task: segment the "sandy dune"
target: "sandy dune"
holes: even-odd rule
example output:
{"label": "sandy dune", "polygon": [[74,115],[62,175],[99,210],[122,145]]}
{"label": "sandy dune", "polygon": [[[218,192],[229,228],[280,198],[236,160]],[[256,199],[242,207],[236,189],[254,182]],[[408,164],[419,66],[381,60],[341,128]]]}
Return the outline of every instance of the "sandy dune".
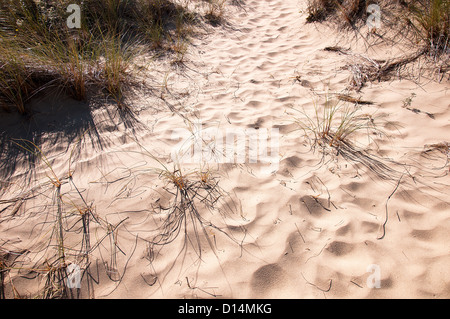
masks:
{"label": "sandy dune", "polygon": [[[70,160],[75,183],[97,214],[113,225],[121,223],[116,232],[117,249],[113,250],[106,239],[93,254],[91,261],[99,267],[98,284],[94,284],[95,298],[450,298],[450,252],[449,153],[430,146],[448,141],[450,111],[448,78],[438,82],[424,79],[419,84],[404,78],[369,84],[359,92],[350,94],[374,104],[362,106],[364,112],[376,115],[386,136],[375,136],[370,140],[361,132],[357,137],[369,155],[366,162],[347,159],[341,154],[321,154],[318,149],[314,151],[292,121],[291,108],[313,110],[313,100],[323,104],[324,96],[347,92],[350,74],[346,67],[348,56],[323,50],[327,46],[346,46],[357,52],[366,52],[362,44],[325,25],[305,24],[305,1],[272,0],[268,1],[249,0],[227,7],[223,23],[194,38],[184,66],[171,64],[163,59],[150,62],[149,70],[141,73],[142,81],[155,89],[141,91],[132,103],[138,111],[136,121],[119,115],[113,108],[99,108],[86,115],[85,126],[91,128],[77,145],[77,138],[52,131],[43,132],[42,147],[57,176],[67,176]],[[262,162],[210,165],[216,172],[225,195],[217,205],[226,215],[197,206],[201,215],[220,229],[206,228],[206,234],[188,224],[187,234],[201,242],[201,261],[195,241],[190,241],[181,255],[184,238],[183,230],[175,241],[150,253],[148,244],[163,216],[155,213],[156,208],[169,204],[170,195],[162,189],[165,182],[150,170],[159,165],[144,155],[138,143],[169,166],[173,165],[170,154],[178,142],[176,129],[187,129],[190,123],[200,123],[223,133],[234,129],[279,130],[279,149],[270,157],[277,167]],[[39,241],[48,238],[51,227],[43,224],[42,218],[48,210],[41,201],[52,198],[51,192],[42,191],[42,195],[28,201],[26,209],[35,205],[42,208],[30,216],[24,213],[0,223],[4,247],[15,251],[23,249],[38,251]],[[49,168],[41,162],[31,176],[26,163],[16,166],[6,197],[48,180]],[[11,279],[19,292],[32,294],[44,284],[25,279],[12,270]],[[37,106],[36,123],[52,120],[47,100]],[[62,192],[81,204],[73,184],[62,185]],[[92,244],[102,237],[102,229],[92,224]],[[47,252],[26,255],[29,261],[37,260]],[[68,236],[66,243],[75,247],[80,242]],[[376,48],[369,54],[382,56],[387,52]],[[402,107],[413,92],[415,96],[408,107]],[[82,297],[87,297],[86,286],[82,281]],[[197,166],[185,164],[186,170]],[[212,249],[204,236],[209,236]]]}

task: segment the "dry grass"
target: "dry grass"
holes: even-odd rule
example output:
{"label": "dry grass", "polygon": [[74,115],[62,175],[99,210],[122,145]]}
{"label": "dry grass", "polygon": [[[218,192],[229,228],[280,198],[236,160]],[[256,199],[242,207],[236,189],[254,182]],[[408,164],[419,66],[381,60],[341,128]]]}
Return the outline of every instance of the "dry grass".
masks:
{"label": "dry grass", "polygon": [[[425,75],[439,81],[445,80],[450,70],[449,66],[450,56],[449,42],[450,20],[450,3],[446,0],[375,1],[366,0],[309,0],[307,22],[316,22],[329,21],[336,25],[343,34],[348,34],[345,29],[350,28],[352,34],[363,39],[367,49],[376,44],[391,45],[402,52],[408,52],[403,56],[399,56],[388,61],[379,62],[369,58],[364,57],[364,61],[353,61],[349,62],[349,68],[353,75],[353,87],[360,91],[365,82],[377,80],[387,80],[395,71],[400,75],[399,69],[411,66],[410,70],[401,74],[415,81]],[[380,8],[380,24],[374,28],[365,28],[372,12],[366,12],[371,4],[377,4]],[[413,63],[420,59],[420,63]]]}
{"label": "dry grass", "polygon": [[207,3],[207,7],[205,16],[208,21],[213,24],[216,25],[222,22],[225,8],[226,0],[203,0]]}
{"label": "dry grass", "polygon": [[[397,43],[399,38],[407,38],[411,46],[418,47],[418,51],[422,50],[422,47],[426,47],[428,51],[440,54],[448,52],[450,24],[450,3],[446,0],[425,0],[391,1],[351,0],[309,0],[307,8],[307,22],[318,22],[329,20],[342,27],[351,27],[356,30],[364,26],[368,20],[371,13],[367,11],[371,4],[377,4],[380,8],[380,20],[382,32],[378,27],[375,32],[387,43]],[[392,31],[390,35],[388,31]]]}
{"label": "dry grass", "polygon": [[[167,274],[176,267],[196,266],[198,271],[204,260],[204,254],[210,251],[221,265],[217,252],[217,243],[222,237],[231,240],[237,247],[242,244],[227,227],[227,220],[236,209],[235,205],[229,202],[230,196],[220,187],[217,173],[207,169],[201,170],[195,170],[185,173],[180,166],[174,170],[162,169],[159,177],[165,181],[164,192],[166,198],[168,195],[168,205],[155,207],[154,212],[162,221],[155,230],[155,234],[147,242],[147,257],[153,268],[159,263],[169,264],[167,273],[159,274],[162,282]],[[158,260],[157,256],[164,255],[163,249],[168,249],[177,253],[172,259]],[[191,257],[196,256],[192,265],[185,265],[187,255]],[[209,211],[210,217],[205,216]],[[154,277],[159,276],[155,271]],[[211,218],[216,220],[212,223]],[[244,233],[246,230],[239,229]]]}
{"label": "dry grass", "polygon": [[[0,103],[4,110],[16,110],[24,115],[27,111],[26,106],[30,99],[48,88],[53,88],[67,93],[75,99],[83,101],[100,92],[111,98],[120,107],[125,107],[124,96],[129,86],[133,85],[133,60],[144,50],[160,50],[175,53],[175,63],[183,63],[188,46],[188,38],[193,32],[193,26],[201,21],[199,13],[190,11],[189,7],[191,0],[182,1],[170,0],[102,0],[74,1],[81,5],[81,29],[69,29],[66,24],[66,20],[69,15],[66,11],[67,6],[74,2],[69,0],[57,1],[44,1],[26,0],[22,1],[2,0],[0,6]],[[210,10],[208,14],[219,17],[224,7],[224,0],[209,1]]]}
{"label": "dry grass", "polygon": [[[34,143],[24,140],[17,140],[16,144],[39,159],[44,169],[43,178],[38,177],[32,184],[21,187],[13,184],[11,190],[5,191],[0,202],[0,224],[5,225],[14,219],[20,229],[32,229],[29,233],[29,240],[20,245],[20,250],[6,242],[0,242],[0,297],[25,297],[51,299],[68,298],[95,298],[95,285],[99,283],[99,276],[104,274],[119,287],[125,274],[128,263],[140,239],[147,245],[147,257],[152,263],[163,262],[173,262],[172,268],[182,258],[181,266],[188,251],[192,251],[198,256],[197,265],[201,264],[205,248],[216,254],[216,241],[224,236],[238,245],[242,244],[228,232],[227,221],[228,215],[236,210],[228,195],[220,186],[220,180],[217,172],[207,167],[189,170],[179,165],[170,168],[146,151],[135,152],[147,158],[155,165],[147,164],[128,169],[129,173],[113,182],[99,183],[107,188],[116,182],[129,184],[141,175],[151,176],[164,182],[159,194],[167,199],[167,205],[154,206],[150,204],[144,210],[150,219],[155,220],[155,229],[149,229],[152,235],[147,238],[129,231],[125,225],[126,233],[136,239],[135,247],[123,249],[120,245],[119,227],[131,217],[120,218],[114,223],[109,222],[106,214],[97,213],[93,200],[87,197],[88,189],[82,189],[77,184],[77,174],[72,166],[72,154],[69,163],[68,171],[62,175],[53,168],[52,161]],[[82,279],[82,289],[68,288],[67,281],[70,277],[70,265],[76,265],[80,267]],[[162,249],[169,245],[172,250],[179,246],[174,242],[182,243],[175,260],[156,260]],[[30,278],[38,286],[37,290],[30,289],[25,296],[22,285],[18,290],[15,283],[20,282],[22,277]],[[14,259],[7,257],[3,251],[23,251]],[[3,228],[6,238],[10,238],[13,230]],[[159,272],[155,277],[163,277]],[[5,194],[14,194],[13,198]],[[32,286],[31,282],[26,285]]]}
{"label": "dry grass", "polygon": [[[10,246],[7,239],[1,245],[0,250],[1,296],[6,297],[23,297],[12,281],[23,277],[36,280],[38,291],[28,290],[28,297],[48,299],[71,298],[94,298],[94,283],[98,281],[98,262],[92,263],[99,258],[104,258],[103,263],[110,279],[120,283],[122,275],[116,276],[119,272],[118,265],[115,259],[119,249],[117,242],[118,228],[125,220],[112,224],[97,214],[93,203],[88,203],[84,190],[80,190],[76,183],[76,177],[71,170],[63,176],[58,175],[52,166],[51,162],[36,145],[28,141],[22,140],[16,141],[17,145],[35,154],[47,168],[44,181],[36,180],[36,186],[19,187],[15,192],[16,196],[0,201],[1,209],[1,223],[7,223],[13,219],[17,221],[21,227],[30,227],[28,246],[18,249],[14,246]],[[82,288],[71,288],[67,283],[70,277],[69,269],[71,264],[80,267],[82,284]],[[4,280],[7,273],[10,278],[9,283]],[[13,258],[9,257],[13,251],[18,251]],[[9,233],[6,228],[5,237]],[[109,238],[109,247],[107,242]]]}
{"label": "dry grass", "polygon": [[191,247],[201,260],[203,250],[201,242],[206,241],[208,247],[215,254],[216,248],[211,236],[212,231],[222,234],[236,243],[239,243],[233,236],[220,227],[214,224],[204,217],[202,212],[206,210],[217,218],[222,219],[222,226],[226,227],[226,219],[236,211],[236,206],[228,193],[220,187],[220,180],[218,172],[205,165],[188,169],[179,163],[173,164],[173,167],[169,167],[146,150],[141,144],[142,151],[137,153],[149,159],[149,164],[135,171],[133,175],[149,174],[155,175],[164,182],[161,195],[168,198],[168,205],[153,207],[151,213],[161,217],[162,222],[155,230],[155,235],[148,241],[149,257],[153,262],[156,247],[163,248],[183,236],[183,244],[178,256],[186,252]]}
{"label": "dry grass", "polygon": [[338,21],[344,21],[348,25],[353,26],[364,14],[366,9],[369,4],[369,1],[361,0],[308,0],[308,13],[307,22],[319,22],[325,20],[331,16],[336,15]]}
{"label": "dry grass", "polygon": [[288,113],[289,119],[297,125],[297,130],[303,133],[304,142],[310,145],[310,151],[317,152],[320,156],[318,166],[327,165],[343,159],[358,171],[363,170],[368,174],[373,174],[382,180],[391,181],[399,177],[404,169],[402,164],[375,154],[374,150],[380,149],[379,141],[391,138],[381,128],[394,123],[387,123],[383,116],[363,110],[372,103],[368,101],[362,101],[347,94],[334,94],[326,93],[324,98],[320,97],[314,101],[313,108],[299,110],[295,109]]}
{"label": "dry grass", "polygon": [[430,47],[430,50],[444,52],[448,52],[449,47],[450,25],[450,2],[447,0],[417,0],[415,1],[410,1],[408,5],[410,16],[405,18],[409,23],[415,27],[416,33],[421,42]]}
{"label": "dry grass", "polygon": [[339,148],[342,143],[350,143],[350,138],[358,132],[367,132],[369,137],[374,132],[378,134],[382,132],[377,128],[374,115],[364,112],[358,104],[352,104],[348,103],[348,96],[343,95],[339,95],[341,101],[333,99],[327,96],[322,106],[320,105],[319,101],[315,101],[313,105],[313,112],[308,112],[305,110],[292,110],[300,113],[300,116],[290,114],[293,120],[298,126],[299,130],[303,131],[305,137],[310,139],[312,145],[327,145],[333,147]]}
{"label": "dry grass", "polygon": [[324,99],[319,99],[313,103],[313,107],[308,111],[304,109],[300,110],[294,109],[287,114],[293,123],[297,124],[298,130],[302,132],[305,140],[311,147],[314,152],[318,150],[321,154],[321,164],[325,163],[334,158],[341,156],[353,164],[360,164],[379,177],[386,180],[390,180],[400,173],[395,169],[399,164],[389,160],[381,158],[368,152],[367,149],[377,145],[377,140],[383,138],[389,138],[381,128],[381,117],[373,113],[365,112],[361,104],[355,99],[343,94],[338,94],[335,99],[327,93]]}

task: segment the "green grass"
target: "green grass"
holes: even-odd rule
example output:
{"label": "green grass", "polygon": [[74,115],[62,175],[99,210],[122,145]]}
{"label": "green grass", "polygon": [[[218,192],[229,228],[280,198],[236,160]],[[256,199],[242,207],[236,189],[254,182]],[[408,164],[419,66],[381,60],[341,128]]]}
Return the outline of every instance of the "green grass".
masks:
{"label": "green grass", "polygon": [[450,1],[446,0],[419,0],[413,1],[409,4],[409,11],[411,14],[410,20],[415,27],[420,40],[432,48],[442,51],[448,50],[450,30]]}
{"label": "green grass", "polygon": [[354,25],[356,21],[357,21],[363,17],[365,10],[370,3],[365,0],[349,0],[345,1],[343,0],[309,0],[307,10],[308,15],[307,18],[307,22],[318,22],[326,20],[329,16],[339,16],[339,21],[343,21],[349,25]]}
{"label": "green grass", "polygon": [[360,106],[332,99],[327,96],[322,106],[318,102],[314,101],[313,107],[312,111],[300,110],[296,110],[301,116],[291,114],[291,117],[298,126],[299,130],[303,131],[305,137],[310,141],[313,146],[319,145],[339,148],[342,143],[350,143],[350,139],[359,132],[374,133],[379,133],[380,131],[376,126],[375,120],[372,114],[363,112]]}
{"label": "green grass", "polygon": [[[10,250],[0,246],[0,299],[12,296],[16,298],[24,296],[47,299],[72,298],[85,294],[90,298],[94,298],[94,284],[98,274],[98,264],[91,263],[92,259],[101,258],[106,268],[107,276],[109,270],[119,271],[115,260],[117,253],[117,238],[118,228],[126,219],[122,220],[115,224],[109,223],[106,217],[97,215],[94,204],[85,197],[85,190],[77,186],[77,176],[71,168],[73,149],[70,156],[68,171],[60,173],[56,172],[51,161],[37,145],[30,141],[19,139],[14,141],[17,146],[39,158],[45,169],[45,175],[42,179],[36,180],[37,185],[24,187],[18,186],[13,193],[14,197],[7,200],[2,200],[2,221],[7,221],[11,219],[22,220],[21,225],[32,223],[34,218],[39,217],[39,222],[34,225],[28,224],[33,229],[29,233],[29,238],[34,242],[25,249],[14,253],[15,257],[11,258],[3,252]],[[81,279],[83,283],[82,291],[70,289],[67,285],[69,264],[78,265],[83,273]],[[33,278],[26,278],[31,280],[36,279],[37,286],[29,291],[18,292],[12,281],[19,278],[33,273]],[[43,204],[39,205],[33,205],[36,198]],[[4,278],[8,274],[9,284]],[[122,278],[111,278],[117,281]],[[5,229],[5,234],[11,231]]]}
{"label": "green grass", "polygon": [[0,102],[3,108],[9,110],[12,106],[21,113],[25,113],[25,104],[29,99],[34,88],[34,84],[32,80],[31,73],[26,64],[25,60],[25,56],[14,54],[10,48],[5,48],[0,41]]}
{"label": "green grass", "polygon": [[[133,75],[133,59],[143,50],[163,50],[176,54],[176,61],[182,61],[187,49],[187,39],[192,32],[192,26],[198,21],[196,13],[190,11],[184,6],[170,0],[52,0],[46,1],[24,0],[0,0],[0,105],[6,110],[16,110],[21,114],[27,113],[27,104],[31,98],[48,88],[55,88],[66,93],[77,100],[86,100],[94,93],[101,92],[122,107],[126,89]],[[81,8],[81,29],[68,29],[66,21],[70,14],[66,10],[69,4],[79,4]],[[187,0],[182,4],[187,5],[192,0]]]}
{"label": "green grass", "polygon": [[396,2],[392,1],[350,0],[309,0],[307,7],[307,22],[320,22],[328,19],[337,21],[340,24],[355,26],[356,24],[364,25],[368,18],[367,7],[372,4],[378,4],[381,9],[381,17],[383,21],[392,20],[390,26],[387,22],[384,27],[390,27],[394,24],[398,24],[399,28],[404,28],[403,33],[408,34],[407,30],[412,27],[420,40],[415,42],[418,44],[424,43],[445,52],[448,48],[450,24],[450,1],[446,0],[413,0]]}

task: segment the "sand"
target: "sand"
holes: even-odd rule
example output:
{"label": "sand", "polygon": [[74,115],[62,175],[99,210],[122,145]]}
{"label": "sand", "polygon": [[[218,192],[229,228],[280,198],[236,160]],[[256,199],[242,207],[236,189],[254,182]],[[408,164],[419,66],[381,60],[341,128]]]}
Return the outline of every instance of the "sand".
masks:
{"label": "sand", "polygon": [[[121,114],[113,105],[90,110],[66,99],[45,99],[36,103],[37,114],[25,130],[9,125],[10,136],[39,140],[40,146],[57,176],[65,177],[73,170],[73,185],[67,178],[62,187],[67,213],[83,205],[74,184],[97,215],[115,227],[115,245],[110,245],[111,235],[101,242],[108,230],[92,222],[91,272],[98,283],[93,284],[95,298],[450,298],[450,221],[448,148],[437,149],[433,144],[448,142],[450,125],[449,82],[423,79],[419,82],[396,77],[386,81],[369,83],[353,95],[374,104],[361,106],[364,113],[375,114],[385,135],[369,139],[365,131],[356,135],[375,168],[331,151],[325,155],[312,147],[292,120],[292,109],[313,111],[313,102],[338,93],[346,93],[349,82],[348,56],[323,49],[338,45],[366,54],[364,45],[359,41],[339,33],[332,26],[306,23],[305,1],[278,0],[266,1],[249,0],[228,5],[221,25],[210,26],[194,38],[183,65],[171,65],[169,59],[143,58],[149,68],[138,73],[143,85],[132,99],[135,116]],[[248,146],[244,163],[209,163],[225,196],[210,211],[197,202],[199,214],[217,227],[197,228],[198,238],[189,219],[187,245],[183,248],[185,234],[183,229],[174,242],[149,251],[150,243],[165,216],[158,209],[169,205],[172,196],[162,188],[167,183],[152,170],[160,165],[144,154],[143,147],[169,167],[173,167],[171,153],[195,122],[224,134],[238,130],[279,133],[279,143],[266,162],[251,163]],[[55,248],[40,249],[56,237],[51,237],[55,209],[52,184],[34,192],[40,194],[23,204],[14,218],[3,210],[1,226],[3,251],[31,251],[18,259],[17,269],[10,271],[6,286],[7,295],[12,298],[11,281],[22,296],[35,295],[46,281],[23,279],[31,265],[42,264]],[[14,173],[5,184],[3,199],[14,197],[48,181],[49,167],[41,160],[30,170],[29,162],[18,158],[15,166],[11,164],[17,155],[11,152],[7,170]],[[80,234],[66,235],[66,245],[77,250],[80,246]],[[380,57],[392,54],[381,47],[368,53]],[[81,284],[82,298],[89,298],[85,276]],[[182,163],[183,170],[196,169],[199,165]],[[78,112],[78,120],[68,116],[70,109]],[[17,123],[14,115],[8,115],[7,123]],[[77,262],[67,248],[68,262]],[[415,93],[409,106],[404,103]],[[202,243],[199,251],[195,237]]]}

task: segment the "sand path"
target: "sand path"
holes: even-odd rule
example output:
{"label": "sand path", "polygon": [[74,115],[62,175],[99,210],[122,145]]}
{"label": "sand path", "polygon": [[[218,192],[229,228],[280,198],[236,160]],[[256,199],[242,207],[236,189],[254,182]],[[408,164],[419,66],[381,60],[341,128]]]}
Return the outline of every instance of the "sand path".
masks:
{"label": "sand path", "polygon": [[[291,298],[318,297],[431,297],[448,295],[448,235],[445,231],[449,226],[449,207],[444,195],[447,189],[444,180],[424,177],[431,167],[420,155],[424,145],[439,140],[439,133],[449,126],[444,114],[448,114],[448,84],[431,84],[420,88],[412,82],[400,81],[370,85],[362,94],[364,98],[375,102],[375,106],[367,106],[367,112],[374,112],[405,128],[401,132],[387,124],[383,127],[392,135],[390,140],[381,140],[375,153],[407,163],[423,179],[420,185],[409,180],[404,182],[390,201],[388,232],[380,241],[386,219],[386,202],[405,168],[393,166],[392,180],[382,180],[370,170],[338,158],[321,166],[320,156],[309,151],[284,112],[291,107],[311,109],[314,97],[329,92],[344,92],[347,85],[349,73],[345,71],[345,57],[324,51],[324,47],[338,44],[339,35],[325,27],[320,31],[313,25],[305,24],[305,15],[298,13],[306,6],[302,1],[246,1],[242,7],[231,8],[223,28],[216,28],[214,35],[194,41],[197,50],[190,58],[203,77],[187,72],[190,85],[181,84],[181,87],[191,87],[193,78],[195,98],[188,103],[193,114],[205,127],[238,128],[280,129],[279,170],[270,176],[258,175],[259,165],[221,166],[221,171],[226,177],[222,182],[225,188],[237,196],[241,206],[242,222],[248,233],[244,241],[245,253],[225,244],[219,254],[221,267],[202,273],[204,286],[220,287],[214,291],[222,296]],[[425,111],[442,115],[434,121],[401,108],[402,101],[412,93],[417,92],[417,104]],[[414,134],[415,127],[404,123],[420,122],[423,129],[420,134]],[[379,278],[380,289],[373,288],[373,278]],[[178,77],[175,87],[184,81]],[[362,49],[357,42],[355,50]],[[413,163],[424,163],[417,167]]]}
{"label": "sand path", "polygon": [[[344,69],[347,57],[322,49],[336,43],[339,35],[325,27],[305,24],[305,1],[247,0],[238,5],[229,5],[222,24],[207,34],[194,38],[185,65],[173,66],[157,61],[143,79],[157,89],[137,99],[134,104],[142,105],[138,118],[143,125],[129,126],[125,120],[114,126],[102,108],[93,112],[93,120],[100,135],[101,144],[86,137],[76,161],[74,178],[87,196],[95,202],[97,212],[113,224],[125,219],[118,237],[123,255],[116,251],[118,269],[124,275],[120,284],[101,275],[95,297],[142,298],[208,298],[214,296],[229,298],[320,298],[407,297],[448,298],[450,293],[450,206],[448,202],[449,184],[447,155],[434,151],[423,156],[424,145],[444,141],[450,126],[449,88],[448,82],[418,85],[406,80],[370,84],[361,91],[362,99],[373,101],[374,105],[364,106],[364,110],[388,120],[383,126],[391,138],[378,140],[367,148],[385,163],[394,160],[406,165],[387,164],[392,170],[382,171],[390,178],[384,179],[373,169],[337,156],[322,158],[318,152],[312,152],[286,112],[292,107],[312,110],[314,99],[328,92],[337,93],[346,91],[349,73]],[[238,209],[225,221],[229,225],[222,230],[233,232],[239,243],[234,242],[217,232],[209,233],[217,248],[214,254],[206,243],[203,247],[201,264],[193,251],[177,259],[177,246],[168,246],[149,261],[146,240],[150,239],[157,218],[148,211],[158,203],[166,204],[159,180],[154,175],[137,173],[145,164],[134,139],[151,152],[170,162],[170,153],[178,142],[172,133],[178,128],[187,128],[189,123],[198,122],[222,132],[235,129],[280,130],[276,170],[267,174],[266,163],[219,164],[220,186],[231,195]],[[61,145],[50,154],[56,172],[66,172],[70,147]],[[413,91],[416,95],[412,107],[420,107],[421,114],[401,107]],[[22,233],[12,233],[11,238],[21,237],[26,246],[27,228]],[[202,215],[215,221],[217,217],[202,209]],[[45,177],[46,168],[42,166],[36,173]],[[102,246],[103,259],[109,250]],[[30,231],[33,227],[33,219],[28,219]],[[435,114],[433,120],[423,112]]]}

